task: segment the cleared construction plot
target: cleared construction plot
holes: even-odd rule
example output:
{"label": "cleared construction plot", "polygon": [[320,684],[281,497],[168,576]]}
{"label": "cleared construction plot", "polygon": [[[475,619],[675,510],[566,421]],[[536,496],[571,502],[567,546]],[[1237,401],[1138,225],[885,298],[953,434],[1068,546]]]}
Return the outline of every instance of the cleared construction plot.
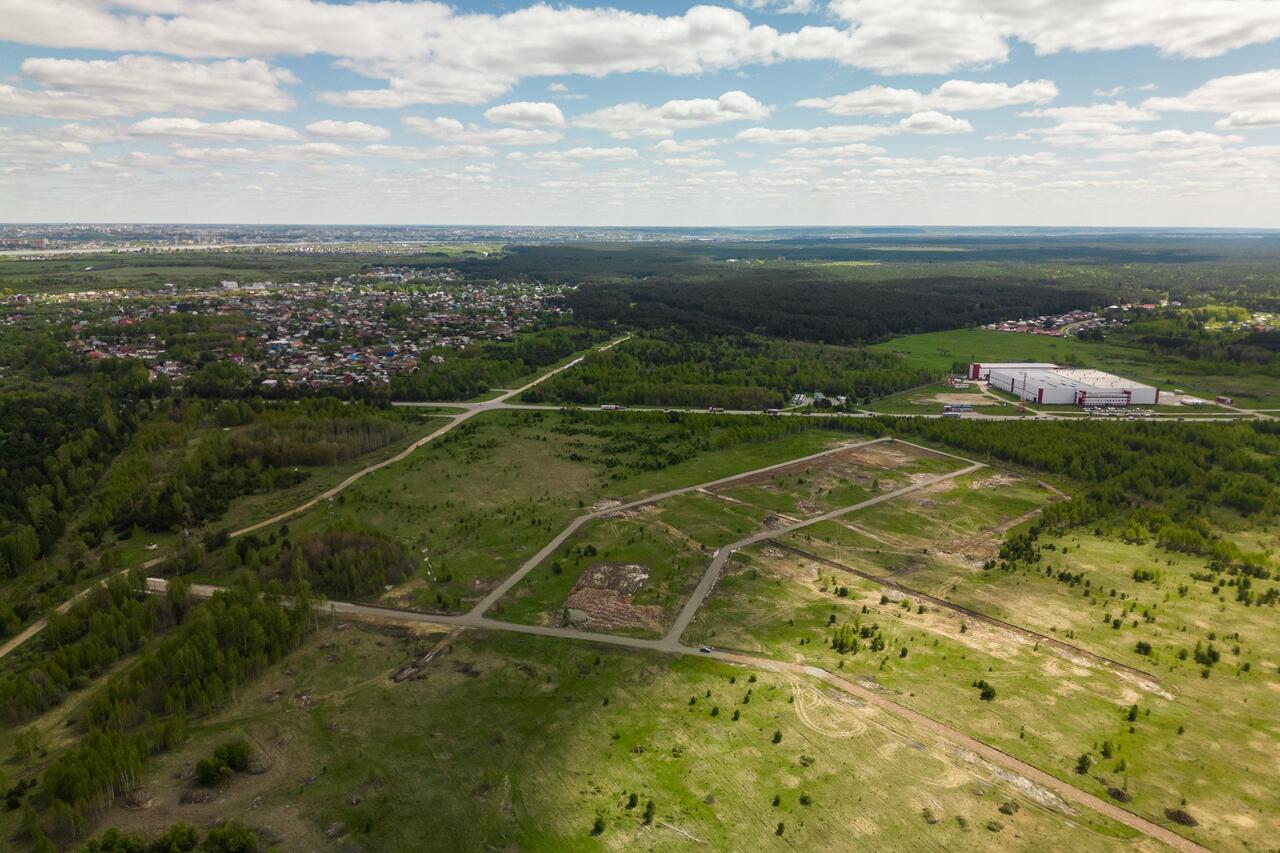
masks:
{"label": "cleared construction plot", "polygon": [[581,526],[502,598],[495,613],[505,620],[535,624],[558,624],[594,631],[618,631],[639,636],[660,636],[702,577],[707,564],[720,549],[750,534],[790,526],[957,468],[957,459],[898,442],[871,442],[758,473],[751,473],[656,501],[607,510]]}

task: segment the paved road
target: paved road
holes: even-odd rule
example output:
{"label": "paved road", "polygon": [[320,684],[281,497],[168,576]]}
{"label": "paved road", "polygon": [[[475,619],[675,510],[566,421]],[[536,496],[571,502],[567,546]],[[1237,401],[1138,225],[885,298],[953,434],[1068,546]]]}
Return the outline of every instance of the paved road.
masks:
{"label": "paved road", "polygon": [[[609,411],[596,406],[577,406],[546,404],[512,403],[496,400],[481,402],[419,401],[395,401],[391,405],[401,407],[463,408],[468,413],[497,409],[544,411],[560,411],[566,409],[577,409],[583,411]],[[717,414],[732,415],[786,417],[831,417],[865,419],[881,417],[902,418],[947,419],[946,415],[939,413],[911,414],[867,411],[818,413],[819,412],[781,410],[772,415],[760,410],[722,410]],[[1029,413],[1025,415],[1001,415],[972,412],[962,414],[960,419],[982,421],[1107,421],[1126,420],[1118,416],[1086,414]],[[1239,416],[1172,415],[1135,418],[1147,422],[1176,421],[1201,422],[1232,422],[1247,418],[1268,418],[1251,410],[1239,409]],[[655,407],[633,407],[617,411],[675,412],[693,414],[706,414],[710,411],[705,408]]]}

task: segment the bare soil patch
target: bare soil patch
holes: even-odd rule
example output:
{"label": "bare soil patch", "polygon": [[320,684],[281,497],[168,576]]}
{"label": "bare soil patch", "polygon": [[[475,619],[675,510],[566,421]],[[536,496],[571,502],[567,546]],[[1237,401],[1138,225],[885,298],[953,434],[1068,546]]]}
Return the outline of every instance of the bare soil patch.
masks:
{"label": "bare soil patch", "polygon": [[980,394],[960,392],[950,393],[937,393],[921,400],[914,400],[911,402],[919,402],[945,404],[976,404],[981,405],[985,403],[981,398]]}
{"label": "bare soil patch", "polygon": [[639,564],[600,563],[587,567],[579,577],[563,604],[569,611],[570,622],[576,627],[599,630],[639,627],[661,630],[665,610],[657,605],[636,605],[632,603],[634,594],[642,588],[650,575],[648,568]]}

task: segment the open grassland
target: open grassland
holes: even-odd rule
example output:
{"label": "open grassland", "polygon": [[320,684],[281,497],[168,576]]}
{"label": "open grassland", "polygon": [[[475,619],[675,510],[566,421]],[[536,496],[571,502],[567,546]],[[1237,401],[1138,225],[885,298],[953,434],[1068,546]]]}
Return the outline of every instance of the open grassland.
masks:
{"label": "open grassland", "polygon": [[[983,567],[1006,530],[1048,498],[1026,480],[1006,484],[1007,503],[979,484],[988,471],[955,482],[947,499],[914,494],[850,516],[847,527],[831,522],[792,535],[783,542],[885,580],[879,583],[768,543],[737,555],[685,639],[814,663],[889,692],[898,701],[968,733],[1215,849],[1264,849],[1280,826],[1280,802],[1271,787],[1261,783],[1280,760],[1280,641],[1274,629],[1274,607],[1244,607],[1222,575],[1210,581],[1205,562],[1082,532],[1047,541],[1038,562],[1009,570]],[[1042,635],[1041,640],[961,610],[967,608]],[[1178,808],[1191,814],[1198,826],[1176,826],[1168,816]],[[955,609],[902,591],[905,587],[961,606]],[[984,702],[979,689],[985,681],[996,695]],[[1078,772],[1081,755],[1090,755],[1085,773]]]}
{"label": "open grassland", "polygon": [[394,442],[348,461],[326,466],[299,466],[308,476],[296,485],[262,494],[252,495],[236,500],[218,522],[218,527],[236,530],[287,511],[334,487],[353,474],[373,464],[396,455],[418,440],[449,422],[447,418],[415,411],[404,436]]}
{"label": "open grassland", "polygon": [[666,440],[689,440],[676,425],[662,417],[619,415],[596,426],[557,412],[496,412],[480,415],[400,462],[366,476],[333,501],[289,522],[290,532],[303,535],[338,522],[356,523],[410,546],[421,564],[414,577],[387,594],[388,603],[454,611],[475,602],[578,516],[606,497],[633,498],[702,482],[822,450],[834,442],[850,440],[848,434],[817,429],[716,446],[716,430],[734,430],[734,419],[697,415],[713,426],[708,442],[678,461],[654,470],[651,449]]}
{"label": "open grassland", "polygon": [[837,455],[715,487],[711,492],[721,500],[756,506],[788,518],[801,519],[859,503],[879,493],[900,488],[920,478],[943,473],[959,466],[956,460],[899,442],[876,444],[853,449]]}
{"label": "open grassland", "polygon": [[910,335],[873,345],[870,349],[901,353],[911,365],[930,370],[947,371],[958,363],[1025,361],[1044,361],[1064,364],[1069,358],[1087,367],[1105,370],[1168,390],[1179,389],[1210,400],[1219,395],[1231,396],[1239,407],[1264,408],[1280,404],[1280,378],[1253,371],[1234,373],[1213,373],[1213,363],[1203,368],[1191,360],[1152,353],[1140,347],[1108,341],[1089,342],[1075,339],[968,329]]}
{"label": "open grassland", "polygon": [[[1030,570],[974,572],[934,565],[909,582],[926,591],[945,590],[949,599],[1011,620],[1157,674],[1176,698],[1173,709],[1183,733],[1162,746],[1168,752],[1154,764],[1174,779],[1209,838],[1226,837],[1235,844],[1264,848],[1280,827],[1280,802],[1273,788],[1257,782],[1271,775],[1280,758],[1280,642],[1274,606],[1247,606],[1235,599],[1239,579],[1214,573],[1203,558],[1171,554],[1148,544],[1127,543],[1111,537],[1080,532],[1045,540],[1040,563]],[[1253,582],[1259,590],[1274,583]]]}
{"label": "open grassland", "polygon": [[[393,684],[388,675],[433,640],[353,628],[323,630],[286,662],[273,668],[225,711],[200,726],[186,744],[155,762],[133,808],[112,807],[101,823],[150,831],[180,819],[201,825],[218,818],[239,818],[283,840],[286,849],[455,850],[911,849],[1161,849],[1103,818],[1073,809],[1029,781],[1000,771],[894,716],[810,682],[699,659],[676,659],[545,639],[462,634],[425,668],[422,679]],[[191,784],[191,767],[224,740],[243,735],[252,743],[260,766],[207,793]]]}
{"label": "open grassland", "polygon": [[1034,517],[1040,508],[1060,496],[1039,482],[1004,471],[979,470],[866,509],[848,517],[824,522],[788,535],[782,541],[874,574],[904,576],[938,559],[977,567],[994,557],[1006,531]]}
{"label": "open grassland", "polygon": [[956,468],[957,460],[897,442],[854,447],[829,455],[670,497],[653,504],[621,508],[586,523],[509,592],[495,612],[505,619],[532,624],[571,624],[592,630],[620,630],[645,636],[660,635],[692,591],[716,551],[754,532],[788,524],[867,500],[874,495],[903,487],[914,480]]}

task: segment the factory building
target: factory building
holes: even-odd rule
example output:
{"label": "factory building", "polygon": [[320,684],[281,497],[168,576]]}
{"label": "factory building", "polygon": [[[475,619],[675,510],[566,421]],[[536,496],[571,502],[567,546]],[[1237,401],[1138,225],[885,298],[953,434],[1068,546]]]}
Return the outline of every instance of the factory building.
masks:
{"label": "factory building", "polygon": [[987,372],[987,379],[991,388],[1007,392],[1029,402],[1053,405],[1104,406],[1121,407],[1133,405],[1155,405],[1159,403],[1160,392],[1157,388],[1097,370],[1058,368],[1054,366],[1026,367],[998,366],[992,365]]}
{"label": "factory building", "polygon": [[1050,363],[974,363],[969,365],[968,379],[982,381],[988,380],[991,370],[998,370],[1015,369],[1019,370],[1056,369],[1057,365]]}

